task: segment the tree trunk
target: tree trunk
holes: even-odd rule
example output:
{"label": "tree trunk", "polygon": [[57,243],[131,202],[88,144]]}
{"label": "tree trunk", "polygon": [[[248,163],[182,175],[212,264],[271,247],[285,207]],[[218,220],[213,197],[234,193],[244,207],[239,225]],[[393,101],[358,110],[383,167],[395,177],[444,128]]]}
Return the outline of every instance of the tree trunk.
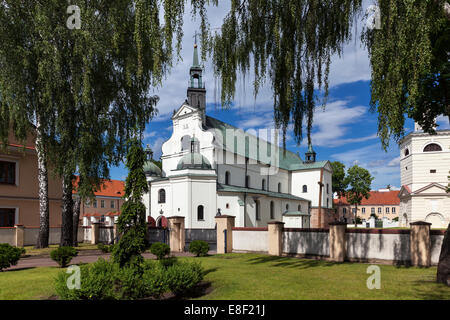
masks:
{"label": "tree trunk", "polygon": [[78,237],[79,219],[80,215],[81,201],[80,197],[77,197],[74,203],[73,222],[73,246],[76,247],[78,246]]}
{"label": "tree trunk", "polygon": [[439,283],[443,283],[450,287],[450,224],[449,224],[445,233],[441,249],[438,266],[437,271],[437,277],[436,281]]}
{"label": "tree trunk", "polygon": [[39,116],[36,116],[36,126],[37,132],[36,143],[36,147],[38,162],[38,170],[39,192],[39,207],[40,225],[39,232],[36,245],[36,248],[47,248],[49,245],[49,210],[48,187],[48,175],[47,162],[44,142],[43,140],[42,129],[40,120]]}
{"label": "tree trunk", "polygon": [[354,216],[355,222],[355,228],[357,228],[357,206],[355,203],[355,212]]}
{"label": "tree trunk", "polygon": [[63,181],[63,194],[62,198],[63,202],[62,219],[61,235],[61,239],[60,246],[73,246],[73,206],[72,188],[73,190],[72,181],[72,174],[64,174]]}

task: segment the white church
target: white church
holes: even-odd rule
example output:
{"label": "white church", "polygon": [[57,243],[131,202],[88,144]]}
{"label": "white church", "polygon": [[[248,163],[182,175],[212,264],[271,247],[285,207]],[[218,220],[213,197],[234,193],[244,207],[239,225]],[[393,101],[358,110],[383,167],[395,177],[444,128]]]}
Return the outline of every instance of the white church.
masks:
{"label": "white church", "polygon": [[164,226],[169,216],[184,216],[186,229],[214,229],[216,215],[235,215],[235,227],[266,227],[269,221],[276,220],[285,222],[285,227],[325,227],[326,221],[335,221],[332,209],[332,170],[329,161],[316,161],[316,154],[310,145],[303,161],[299,155],[267,142],[267,136],[260,137],[254,132],[245,132],[206,114],[206,91],[202,76],[202,68],[199,63],[196,44],[194,50],[193,64],[190,70],[190,84],[187,90],[187,99],[172,115],[173,127],[172,136],[162,146],[162,170],[153,163],[151,150],[147,149],[148,159],[144,167],[149,185],[149,193],[143,198],[147,208],[147,218],[155,221],[157,226]]}
{"label": "white church", "polygon": [[401,189],[399,193],[400,203],[400,213],[399,217],[400,225],[407,227],[410,222],[420,221],[424,221],[432,223],[432,228],[446,228],[450,222],[450,194],[445,191],[449,182],[448,178],[450,169],[450,130],[436,130],[436,135],[431,135],[423,132],[422,128],[416,123],[414,131],[405,137],[400,144],[400,151]]}

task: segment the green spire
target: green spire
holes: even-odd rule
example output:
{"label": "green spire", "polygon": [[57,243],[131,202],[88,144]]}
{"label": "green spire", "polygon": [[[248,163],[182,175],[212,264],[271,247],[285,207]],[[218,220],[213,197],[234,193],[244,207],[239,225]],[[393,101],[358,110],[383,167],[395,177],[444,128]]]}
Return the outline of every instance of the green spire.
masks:
{"label": "green spire", "polygon": [[199,63],[197,43],[196,43],[197,41],[196,40],[194,46],[193,63],[193,67],[200,67]]}

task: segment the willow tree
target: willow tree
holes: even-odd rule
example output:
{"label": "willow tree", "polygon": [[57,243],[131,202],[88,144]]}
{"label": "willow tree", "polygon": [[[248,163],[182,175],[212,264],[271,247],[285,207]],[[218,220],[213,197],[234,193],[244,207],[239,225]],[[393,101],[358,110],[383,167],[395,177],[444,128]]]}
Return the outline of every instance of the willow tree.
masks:
{"label": "willow tree", "polygon": [[[181,46],[183,16],[187,0],[76,0],[70,1],[70,7],[66,1],[3,0],[0,4],[0,87],[2,106],[0,114],[2,140],[6,141],[7,129],[12,121],[15,134],[24,137],[30,122],[41,123],[44,155],[38,153],[39,161],[44,158],[49,160],[53,174],[62,179],[63,201],[61,245],[73,245],[73,179],[76,172],[82,179],[83,183],[77,191],[82,198],[90,197],[103,178],[109,177],[108,167],[121,161],[126,151],[126,143],[136,128],[142,130],[155,113],[157,97],[149,95],[149,88],[162,85],[162,80],[172,65],[174,57],[174,46],[179,57]],[[217,4],[217,0],[191,0],[194,14],[200,14],[202,34],[207,32],[205,6],[210,3]],[[48,220],[41,219],[41,230],[48,230]],[[41,211],[41,216],[49,215]]]}
{"label": "willow tree", "polygon": [[365,29],[361,38],[368,48],[372,72],[371,91],[371,109],[378,112],[378,131],[384,148],[388,146],[391,137],[398,141],[404,136],[404,129],[405,115],[413,119],[421,125],[426,132],[433,133],[437,116],[444,115],[450,118],[450,6],[447,0],[423,0],[419,1],[399,0],[377,0],[379,13],[378,27]]}
{"label": "willow tree", "polygon": [[315,85],[323,89],[323,99],[328,95],[328,78],[331,55],[342,53],[343,44],[350,39],[353,20],[361,8],[361,0],[300,0],[296,1],[284,0],[231,0],[231,11],[225,17],[221,30],[211,38],[211,46],[215,76],[219,76],[221,83],[221,98],[223,106],[229,106],[235,94],[237,78],[239,74],[248,74],[252,69],[255,75],[253,83],[255,98],[266,77],[272,86],[275,124],[283,128],[283,142],[288,125],[292,120],[294,134],[298,142],[302,141],[303,123],[306,119],[308,143],[312,143],[310,135],[312,126],[314,109],[317,103]]}

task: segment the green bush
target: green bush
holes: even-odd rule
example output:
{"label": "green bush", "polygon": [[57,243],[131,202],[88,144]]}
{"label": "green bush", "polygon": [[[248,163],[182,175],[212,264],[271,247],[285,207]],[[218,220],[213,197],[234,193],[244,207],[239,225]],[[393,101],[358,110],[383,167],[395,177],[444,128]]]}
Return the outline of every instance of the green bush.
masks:
{"label": "green bush", "polygon": [[399,217],[396,217],[391,220],[397,222],[399,221]]}
{"label": "green bush", "polygon": [[173,257],[167,257],[159,260],[160,265],[164,268],[167,268],[177,263],[178,261],[176,257],[172,256]]}
{"label": "green bush", "polygon": [[59,273],[55,283],[56,292],[60,299],[67,300],[113,300],[136,299],[151,297],[159,298],[165,293],[170,292],[179,295],[187,292],[203,279],[203,271],[199,263],[177,262],[166,268],[159,261],[145,261],[138,267],[132,265],[128,266],[122,267],[117,263],[110,262],[100,258],[96,263],[80,266],[81,280],[79,289],[69,289],[67,285],[67,280],[71,275],[64,272]]}
{"label": "green bush", "polygon": [[203,272],[202,268],[200,264],[195,262],[180,262],[173,265],[166,269],[165,277],[165,281],[168,288],[171,292],[178,296],[184,294],[188,292],[197,284],[203,279]]}
{"label": "green bush", "polygon": [[56,261],[62,268],[66,267],[69,264],[73,257],[77,257],[78,253],[76,249],[72,247],[60,247],[50,252],[50,256],[52,260]]}
{"label": "green bush", "polygon": [[114,244],[108,245],[102,244],[104,243],[99,243],[96,247],[104,253],[111,253],[114,249],[115,244],[114,246]]}
{"label": "green bush", "polygon": [[162,259],[170,253],[170,248],[167,244],[159,242],[154,242],[156,243],[153,243],[150,249],[151,253],[155,255],[159,261],[160,260]]}
{"label": "green bush", "polygon": [[6,243],[2,243],[1,245],[0,243],[0,272],[4,269],[8,268],[13,265],[16,265],[19,260],[21,256],[21,255],[25,253],[25,249],[12,246]]}
{"label": "green bush", "polygon": [[209,245],[207,242],[199,240],[195,240],[191,242],[189,248],[189,252],[193,253],[194,254],[198,257],[207,255],[207,254],[209,250]]}

